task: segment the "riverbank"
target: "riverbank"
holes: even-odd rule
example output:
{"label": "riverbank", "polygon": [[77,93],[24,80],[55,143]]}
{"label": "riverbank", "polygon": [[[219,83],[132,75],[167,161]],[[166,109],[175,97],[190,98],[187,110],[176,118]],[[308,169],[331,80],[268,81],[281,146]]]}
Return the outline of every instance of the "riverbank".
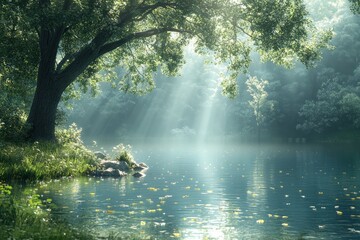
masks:
{"label": "riverbank", "polygon": [[[38,192],[44,185],[57,179],[69,177],[72,178],[85,175],[93,175],[96,171],[98,174],[102,167],[101,160],[98,155],[84,146],[81,142],[70,141],[60,143],[39,142],[31,143],[18,143],[0,142],[0,236],[7,239],[96,239],[96,237],[85,231],[74,227],[65,222],[54,220],[51,215],[51,209],[57,206],[54,204],[50,198],[43,199]],[[117,160],[127,161],[130,169],[131,165],[138,166],[127,148],[121,148],[122,144],[118,146]],[[114,235],[107,238],[110,239],[137,239],[135,235],[127,237]]]}
{"label": "riverbank", "polygon": [[4,181],[16,180],[21,181],[30,181],[56,179],[56,178],[72,176],[77,176],[85,174],[93,170],[97,163],[96,156],[89,150],[85,146],[75,143],[58,144],[52,143],[36,143],[23,143],[19,144],[9,143],[1,143],[0,160],[0,179]]}

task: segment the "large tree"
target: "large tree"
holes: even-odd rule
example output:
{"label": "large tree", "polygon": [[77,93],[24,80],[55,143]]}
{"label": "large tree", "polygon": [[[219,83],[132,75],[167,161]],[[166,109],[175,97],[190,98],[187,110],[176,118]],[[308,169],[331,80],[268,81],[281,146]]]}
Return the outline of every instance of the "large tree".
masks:
{"label": "large tree", "polygon": [[[74,89],[74,85],[86,87],[96,85],[97,81],[112,77],[119,85],[122,90],[142,93],[154,88],[153,74],[160,69],[168,75],[177,73],[183,62],[183,47],[189,44],[194,44],[197,52],[203,54],[212,54],[217,63],[227,63],[222,86],[226,95],[233,96],[237,93],[236,79],[240,73],[246,72],[250,62],[250,51],[257,50],[264,60],[269,60],[289,66],[296,59],[309,66],[320,57],[320,48],[326,47],[331,35],[328,31],[321,32],[316,29],[309,18],[302,0],[140,0],[6,0],[0,2],[0,80],[16,83],[27,82],[36,82],[35,91],[27,122],[30,126],[30,137],[34,140],[54,140],[56,111],[64,92]],[[120,79],[113,70],[117,65],[124,69]]]}

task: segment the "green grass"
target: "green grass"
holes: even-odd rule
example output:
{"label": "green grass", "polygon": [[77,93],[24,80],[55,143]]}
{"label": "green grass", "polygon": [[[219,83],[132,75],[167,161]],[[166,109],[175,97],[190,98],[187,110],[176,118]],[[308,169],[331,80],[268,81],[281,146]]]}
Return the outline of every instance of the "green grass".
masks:
{"label": "green grass", "polygon": [[77,176],[85,174],[93,169],[96,164],[96,158],[92,152],[85,148],[82,144],[69,142],[64,144],[47,143],[24,143],[20,144],[6,143],[0,143],[0,180],[44,180],[58,178],[66,176]]}

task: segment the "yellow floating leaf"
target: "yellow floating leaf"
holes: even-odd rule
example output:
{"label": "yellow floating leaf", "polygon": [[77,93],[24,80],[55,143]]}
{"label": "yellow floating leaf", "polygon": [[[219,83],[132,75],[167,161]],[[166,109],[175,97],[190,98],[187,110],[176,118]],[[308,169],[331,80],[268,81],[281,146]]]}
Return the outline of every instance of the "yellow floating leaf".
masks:
{"label": "yellow floating leaf", "polygon": [[145,226],[146,224],[146,222],[145,221],[141,221],[140,224],[141,226]]}
{"label": "yellow floating leaf", "polygon": [[115,212],[112,210],[107,210],[106,213],[109,214],[113,214]]}
{"label": "yellow floating leaf", "polygon": [[91,196],[95,196],[95,193],[93,192],[90,193]]}
{"label": "yellow floating leaf", "polygon": [[158,191],[158,188],[150,187],[146,189],[150,190],[148,191],[156,191],[154,192]]}
{"label": "yellow floating leaf", "polygon": [[336,211],[337,215],[343,215],[343,212],[341,211]]}
{"label": "yellow floating leaf", "polygon": [[289,226],[288,223],[282,223],[283,228],[284,227],[288,227]]}
{"label": "yellow floating leaf", "polygon": [[282,216],[283,219],[288,219],[288,216]]}
{"label": "yellow floating leaf", "polygon": [[146,211],[150,213],[155,213],[157,211],[154,209],[150,209]]}
{"label": "yellow floating leaf", "polygon": [[255,222],[258,224],[264,224],[265,222],[265,220],[261,219],[260,219]]}
{"label": "yellow floating leaf", "polygon": [[100,209],[95,209],[95,212],[100,212]]}
{"label": "yellow floating leaf", "polygon": [[179,233],[173,233],[173,237],[178,238],[182,235]]}

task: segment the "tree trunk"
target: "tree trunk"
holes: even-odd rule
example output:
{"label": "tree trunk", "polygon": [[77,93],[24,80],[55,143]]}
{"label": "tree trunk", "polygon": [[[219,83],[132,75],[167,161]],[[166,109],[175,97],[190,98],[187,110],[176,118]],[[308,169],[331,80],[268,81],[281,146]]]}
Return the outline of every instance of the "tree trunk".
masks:
{"label": "tree trunk", "polygon": [[38,83],[30,111],[27,121],[29,125],[29,132],[28,132],[30,140],[35,141],[43,140],[48,141],[55,141],[55,124],[57,108],[60,101],[63,90],[56,85],[54,80],[38,79]]}

